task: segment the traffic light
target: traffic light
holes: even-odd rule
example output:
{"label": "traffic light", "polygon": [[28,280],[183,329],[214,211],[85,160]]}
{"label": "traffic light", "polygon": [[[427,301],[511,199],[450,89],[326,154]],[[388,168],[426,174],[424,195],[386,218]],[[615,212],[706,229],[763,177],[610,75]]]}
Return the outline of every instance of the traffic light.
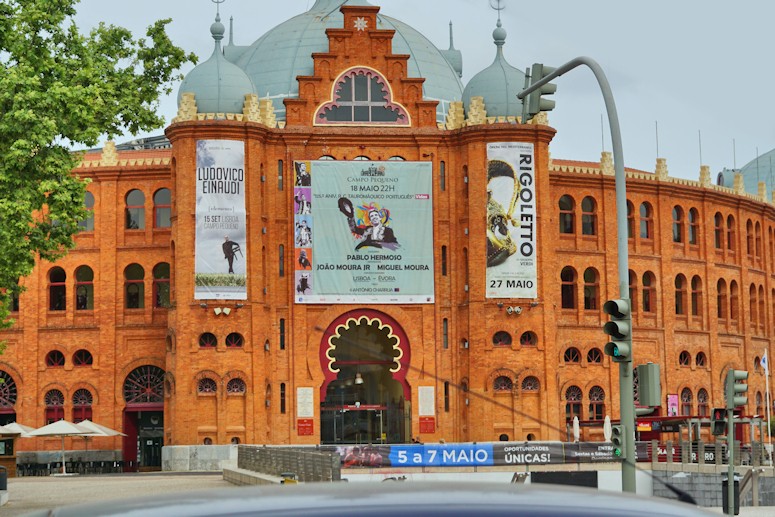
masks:
{"label": "traffic light", "polygon": [[625,429],[623,425],[619,424],[612,426],[612,435],[611,439],[613,446],[613,451],[615,458],[626,459],[625,436]]}
{"label": "traffic light", "polygon": [[734,409],[739,406],[743,406],[747,404],[748,399],[746,393],[748,390],[748,385],[741,382],[748,379],[748,371],[734,370],[730,369],[727,373],[726,384],[725,382],[726,405],[726,409]]}
{"label": "traffic light", "polygon": [[712,412],[711,419],[711,425],[712,435],[717,436],[723,435],[727,432],[726,425],[726,418],[727,412],[726,408],[714,408]]}
{"label": "traffic light", "polygon": [[631,345],[632,341],[631,332],[631,324],[630,303],[629,299],[616,299],[605,302],[603,306],[604,312],[610,316],[611,320],[604,325],[603,330],[607,335],[611,336],[612,340],[604,346],[604,350],[607,355],[611,356],[613,361],[618,362],[631,362]]}
{"label": "traffic light", "polygon": [[[556,101],[542,98],[545,95],[555,94],[557,88],[556,84],[551,83],[547,83],[528,94],[526,99],[527,105],[527,119],[529,120],[542,111],[550,111],[554,109]],[[532,64],[530,79],[532,85],[555,71],[555,68],[549,67],[539,63]]]}

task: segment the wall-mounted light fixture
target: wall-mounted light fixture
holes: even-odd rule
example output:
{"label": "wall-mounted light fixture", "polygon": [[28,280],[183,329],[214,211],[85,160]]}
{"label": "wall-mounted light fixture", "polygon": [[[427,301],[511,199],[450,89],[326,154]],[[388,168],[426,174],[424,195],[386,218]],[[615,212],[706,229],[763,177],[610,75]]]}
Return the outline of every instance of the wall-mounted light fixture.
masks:
{"label": "wall-mounted light fixture", "polygon": [[364,380],[360,372],[357,372],[355,376],[354,383],[354,384],[358,385],[362,385],[364,382]]}
{"label": "wall-mounted light fixture", "polygon": [[208,306],[208,304],[204,302],[203,302],[198,305],[202,308],[205,308],[205,310]]}
{"label": "wall-mounted light fixture", "polygon": [[236,308],[240,308],[244,307],[244,304],[240,303],[236,303],[235,306]]}

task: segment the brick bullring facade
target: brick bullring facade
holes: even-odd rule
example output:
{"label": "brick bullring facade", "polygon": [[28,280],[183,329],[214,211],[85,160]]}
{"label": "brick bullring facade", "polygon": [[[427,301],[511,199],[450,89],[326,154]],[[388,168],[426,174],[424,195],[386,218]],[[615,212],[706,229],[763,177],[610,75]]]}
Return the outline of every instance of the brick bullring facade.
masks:
{"label": "brick bullring facade", "polygon": [[[391,30],[328,29],[329,52],[314,54],[314,74],[299,77],[299,97],[285,100],[285,123],[276,122],[271,102],[247,95],[242,113],[199,113],[194,95],[184,96],[177,119],[166,130],[170,148],[120,152],[110,143],[100,152],[88,153],[74,173],[91,181],[86,202],[94,212],[76,239],[77,247],[56,264],[39,263],[18,302],[15,325],[0,336],[9,345],[0,359],[0,421],[39,426],[50,420],[88,418],[128,434],[123,438],[94,438],[90,449],[123,449],[123,458],[153,467],[162,445],[247,443],[292,444],[431,441],[564,440],[567,421],[575,416],[595,424],[582,429],[582,439],[601,440],[604,416],[618,417],[618,369],[604,353],[602,301],[618,295],[613,165],[607,152],[597,164],[550,159],[549,145],[554,133],[544,117],[530,124],[485,115],[487,106],[475,99],[465,116],[461,104],[452,103],[444,123],[436,122],[436,101],[422,98],[422,78],[408,76],[406,56],[391,53]],[[663,394],[678,394],[680,414],[704,416],[723,403],[723,378],[727,368],[751,369],[748,414],[763,414],[765,379],[759,364],[775,322],[775,211],[766,198],[712,185],[706,167],[697,182],[669,178],[664,160],[658,160],[655,173],[628,169],[629,252],[635,363],[660,363]],[[429,163],[432,181],[432,301],[424,303],[298,302],[298,274],[296,162],[316,165],[318,160],[369,164],[396,161]],[[245,297],[232,299],[197,295],[197,151],[199,141],[244,142],[245,243],[236,263],[246,268]],[[524,297],[488,296],[488,143],[532,144],[536,295]],[[390,101],[404,109],[406,124],[321,124],[321,110],[350,71],[357,68],[389,85]],[[376,27],[377,7],[344,6],[344,28],[362,19]],[[16,442],[20,450],[57,449],[60,440],[33,439]],[[341,355],[329,362],[332,334],[339,332]],[[355,341],[373,348],[344,350]],[[385,350],[401,360],[383,361]],[[68,448],[81,447],[75,437]]]}

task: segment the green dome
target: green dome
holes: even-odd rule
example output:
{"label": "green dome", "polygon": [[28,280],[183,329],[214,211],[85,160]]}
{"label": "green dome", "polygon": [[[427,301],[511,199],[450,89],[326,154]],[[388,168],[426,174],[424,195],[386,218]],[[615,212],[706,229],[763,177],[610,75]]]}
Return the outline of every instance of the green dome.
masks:
{"label": "green dome", "polygon": [[468,112],[471,98],[478,96],[483,97],[487,116],[522,116],[522,102],[517,98],[517,94],[524,88],[525,74],[508,63],[503,55],[503,47],[506,37],[506,31],[502,27],[499,19],[493,34],[494,42],[497,48],[495,60],[490,66],[478,73],[469,81],[464,90],[463,95],[464,109]]}
{"label": "green dome", "polygon": [[[297,75],[313,75],[313,64],[312,53],[328,51],[328,40],[324,30],[328,28],[342,28],[343,17],[339,9],[342,4],[353,5],[372,5],[364,0],[317,0],[310,10],[280,24],[261,37],[245,50],[237,49],[232,53],[227,49],[227,56],[235,56],[235,63],[244,70],[256,86],[259,96],[263,98],[267,96],[273,100],[277,118],[281,120],[285,119],[284,98],[298,96]],[[418,31],[395,19],[378,14],[378,28],[396,30],[393,40],[393,53],[398,54],[407,54],[411,56],[408,62],[408,77],[424,77],[423,94],[426,99],[440,101],[437,111],[437,120],[443,123],[450,101],[460,101],[462,97],[462,85],[457,73],[436,47]]]}
{"label": "green dome", "polygon": [[255,89],[251,80],[242,69],[227,60],[223,55],[220,42],[225,32],[225,27],[220,22],[219,14],[211,27],[211,33],[215,42],[215,47],[212,55],[208,60],[196,66],[183,80],[178,91],[178,104],[180,104],[183,93],[194,93],[198,113],[242,113],[246,94],[256,94]]}

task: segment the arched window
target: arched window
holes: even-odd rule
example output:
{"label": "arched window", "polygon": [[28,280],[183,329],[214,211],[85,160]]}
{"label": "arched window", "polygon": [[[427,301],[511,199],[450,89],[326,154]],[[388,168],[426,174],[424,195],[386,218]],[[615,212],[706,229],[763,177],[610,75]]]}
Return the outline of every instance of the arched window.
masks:
{"label": "arched window", "polygon": [[758,289],[759,317],[759,330],[760,334],[765,334],[767,318],[766,315],[764,290],[763,286],[760,285]]}
{"label": "arched window", "polygon": [[153,293],[154,307],[159,308],[168,308],[170,305],[170,265],[164,262],[156,265],[153,269]]}
{"label": "arched window", "polygon": [[697,395],[698,407],[698,416],[703,417],[709,416],[709,398],[707,390],[703,388],[700,388]]}
{"label": "arched window", "polygon": [[738,325],[739,317],[739,290],[737,282],[733,279],[730,283],[730,319],[733,325],[736,326]]}
{"label": "arched window", "polygon": [[164,370],[158,367],[151,365],[144,365],[131,371],[125,380],[123,387],[123,396],[126,404],[135,406],[141,404],[159,404],[163,403],[164,387]]}
{"label": "arched window", "polygon": [[682,366],[689,367],[691,364],[691,356],[689,352],[684,350],[684,351],[680,352],[679,357],[679,365]]}
{"label": "arched window", "polygon": [[228,395],[240,395],[246,393],[246,386],[245,381],[239,378],[234,378],[228,381],[226,390]]}
{"label": "arched window", "polygon": [[688,388],[684,388],[682,391],[680,396],[681,400],[681,415],[685,416],[689,416],[693,414],[693,398],[692,391]]}
{"label": "arched window", "polygon": [[84,205],[88,212],[88,214],[85,219],[78,222],[78,225],[81,231],[86,232],[90,232],[94,230],[94,210],[95,199],[92,193],[87,191],[85,194]]}
{"label": "arched window", "polygon": [[559,230],[561,234],[571,234],[575,233],[575,216],[574,211],[575,207],[575,203],[572,197],[564,194],[559,201]]}
{"label": "arched window", "polygon": [[728,317],[728,307],[727,290],[726,283],[724,279],[719,279],[717,283],[717,315],[718,319],[722,321],[726,321]]}
{"label": "arched window", "polygon": [[700,277],[696,275],[692,277],[691,286],[691,315],[694,317],[699,317],[701,313],[700,310],[702,303],[702,282]]}
{"label": "arched window", "polygon": [[757,391],[755,395],[756,410],[756,414],[759,415],[763,415],[763,400],[762,393],[758,391]]}
{"label": "arched window", "polygon": [[634,213],[635,211],[632,202],[628,200],[626,204],[627,210],[627,233],[628,239],[634,239]]}
{"label": "arched window", "polygon": [[746,224],[746,252],[750,259],[753,257],[754,249],[754,237],[753,224],[751,220],[749,219]]}
{"label": "arched window", "polygon": [[244,340],[242,335],[238,333],[230,333],[226,338],[226,348],[242,348],[244,344]]}
{"label": "arched window", "polygon": [[125,283],[124,287],[125,295],[125,308],[132,309],[144,308],[144,268],[138,264],[131,264],[124,269]]}
{"label": "arched window", "polygon": [[636,314],[638,311],[638,280],[637,276],[633,270],[628,270],[629,286],[629,294],[631,310],[632,314]]}
{"label": "arched window", "polygon": [[211,333],[207,332],[201,334],[199,338],[199,348],[215,348],[217,344],[217,339],[215,335]]}
{"label": "arched window", "polygon": [[94,306],[94,284],[93,286],[94,275],[93,270],[88,266],[79,266],[75,272],[76,282],[75,286],[76,300],[76,310],[93,310]]}
{"label": "arched window", "polygon": [[589,420],[603,420],[605,416],[605,391],[599,386],[594,386],[590,389],[589,396]]}
{"label": "arched window", "polygon": [[142,191],[135,189],[129,192],[126,197],[125,220],[125,229],[145,229],[145,215],[144,210],[145,196]]}
{"label": "arched window", "polygon": [[575,416],[582,420],[582,400],[583,394],[581,390],[578,386],[571,386],[565,391],[566,411],[566,422],[571,422]]}
{"label": "arched window", "polygon": [[597,310],[599,307],[599,274],[595,268],[587,268],[584,273],[584,310]]}
{"label": "arched window", "polygon": [[582,214],[582,235],[597,235],[597,207],[595,199],[588,196],[583,199],[581,204]]}
{"label": "arched window", "polygon": [[645,202],[640,205],[639,214],[640,212],[640,238],[647,240],[653,239],[653,211],[651,205]]}
{"label": "arched window", "polygon": [[735,221],[733,216],[729,215],[727,218],[727,249],[730,251],[735,251],[736,248],[735,243]]}
{"label": "arched window", "polygon": [[571,309],[576,308],[576,272],[574,268],[567,266],[561,272],[561,307],[565,309]]}
{"label": "arched window", "polygon": [[44,419],[46,425],[64,419],[64,395],[60,390],[51,390],[46,393],[44,399],[45,406]]}
{"label": "arched window", "polygon": [[493,382],[493,392],[508,392],[512,391],[513,387],[513,381],[507,376],[498,376]]}
{"label": "arched window", "polygon": [[60,267],[52,267],[48,274],[49,284],[49,310],[54,311],[62,311],[66,310],[66,281],[67,277],[65,271]]}
{"label": "arched window", "polygon": [[696,356],[695,361],[696,366],[702,368],[706,367],[707,363],[707,357],[705,353],[703,352],[698,352]]}
{"label": "arched window", "polygon": [[58,350],[51,350],[46,356],[45,361],[47,367],[51,368],[64,367],[65,363],[65,358],[62,352]]}
{"label": "arched window", "polygon": [[749,288],[749,306],[750,318],[751,332],[756,333],[758,329],[758,313],[757,315],[758,306],[756,294],[757,294],[756,287],[754,284],[751,284]]}
{"label": "arched window", "polygon": [[86,389],[77,389],[73,395],[73,422],[77,423],[87,419],[92,421],[92,411],[93,397],[90,391]]}
{"label": "arched window", "polygon": [[675,279],[675,315],[686,315],[686,277],[682,274],[678,274]]}
{"label": "arched window", "polygon": [[724,222],[723,217],[720,213],[716,213],[714,217],[714,244],[716,249],[722,249],[724,240]]}
{"label": "arched window", "polygon": [[520,337],[520,345],[524,347],[532,346],[536,346],[538,340],[537,336],[534,332],[530,331],[525,331]]}
{"label": "arched window", "polygon": [[154,226],[157,228],[169,228],[171,225],[171,194],[170,190],[166,188],[157,190],[153,197],[154,205]]}
{"label": "arched window", "polygon": [[493,335],[492,342],[494,346],[510,346],[512,343],[512,339],[511,334],[506,331],[498,331]]}
{"label": "arched window", "polygon": [[602,363],[602,359],[603,355],[600,349],[596,348],[591,348],[587,354],[587,362],[595,364]]}
{"label": "arched window", "polygon": [[683,242],[683,229],[684,225],[683,216],[683,210],[680,206],[675,206],[672,211],[672,217],[673,221],[672,228],[672,234],[673,242],[678,243]]}
{"label": "arched window", "polygon": [[564,362],[569,363],[576,364],[581,362],[581,356],[579,350],[575,347],[568,347],[564,353]]}
{"label": "arched window", "polygon": [[197,390],[198,394],[215,394],[217,391],[217,385],[216,381],[210,378],[203,378],[198,381]]}
{"label": "arched window", "polygon": [[13,413],[13,409],[17,400],[18,393],[17,392],[17,386],[12,376],[3,370],[0,370],[0,414]]}
{"label": "arched window", "polygon": [[642,283],[642,307],[644,313],[656,313],[656,280],[654,274],[650,272],[646,272],[643,276]]}
{"label": "arched window", "polygon": [[[286,383],[280,383],[280,413],[285,415],[286,411]],[[447,412],[449,407],[449,399],[448,395],[449,391],[448,387],[449,383],[447,381],[445,384],[446,404],[445,408],[446,406]]]}
{"label": "arched window", "polygon": [[91,353],[87,350],[83,349],[78,349],[73,355],[73,362],[74,366],[78,367],[82,367],[89,366],[93,364],[93,357]]}
{"label": "arched window", "polygon": [[528,376],[523,379],[522,383],[521,388],[523,392],[538,392],[540,389],[540,383],[537,377],[533,376]]}
{"label": "arched window", "polygon": [[404,107],[394,102],[388,82],[376,71],[363,67],[359,67],[347,71],[337,79],[332,100],[324,104],[317,110],[314,120],[314,125],[391,125],[406,126],[410,124],[409,116]]}
{"label": "arched window", "polygon": [[755,248],[754,252],[757,259],[761,259],[762,255],[762,229],[760,223],[756,221],[755,226]]}
{"label": "arched window", "polygon": [[689,227],[688,240],[689,244],[695,246],[699,244],[699,229],[700,227],[699,216],[698,212],[696,208],[692,208],[689,210],[688,219]]}

